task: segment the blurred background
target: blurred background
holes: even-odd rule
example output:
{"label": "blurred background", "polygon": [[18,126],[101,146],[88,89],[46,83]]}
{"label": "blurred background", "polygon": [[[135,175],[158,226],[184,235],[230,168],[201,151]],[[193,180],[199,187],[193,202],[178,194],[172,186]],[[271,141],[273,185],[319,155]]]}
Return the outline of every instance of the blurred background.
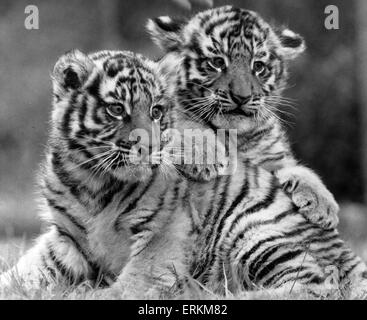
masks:
{"label": "blurred background", "polygon": [[[32,237],[39,232],[40,226],[37,214],[35,179],[46,141],[51,98],[51,84],[49,75],[57,58],[69,49],[76,48],[88,52],[104,49],[125,49],[139,52],[153,58],[162,54],[150,41],[144,27],[147,18],[162,15],[189,16],[204,6],[189,6],[186,0],[46,0],[19,1],[0,0],[0,238]],[[296,110],[290,110],[294,117],[287,117],[289,134],[297,157],[304,163],[317,171],[342,205],[341,220],[341,231],[344,237],[350,240],[358,250],[363,250],[367,241],[367,177],[367,44],[367,0],[333,0],[332,4],[338,6],[340,15],[339,30],[327,30],[324,25],[326,6],[332,3],[328,0],[235,0],[230,1],[214,0],[214,5],[232,4],[257,11],[265,18],[279,25],[287,26],[305,37],[308,47],[307,53],[291,64],[291,78],[285,95],[295,100]],[[26,5],[37,5],[39,12],[39,30],[27,30],[24,25]]]}

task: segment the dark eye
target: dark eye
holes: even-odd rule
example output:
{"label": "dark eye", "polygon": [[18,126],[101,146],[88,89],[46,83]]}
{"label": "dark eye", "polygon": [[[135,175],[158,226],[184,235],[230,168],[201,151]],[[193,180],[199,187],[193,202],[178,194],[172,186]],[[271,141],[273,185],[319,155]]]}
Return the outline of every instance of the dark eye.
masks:
{"label": "dark eye", "polygon": [[220,57],[214,57],[208,61],[209,66],[219,72],[225,69],[226,67],[226,62],[224,58]]}
{"label": "dark eye", "polygon": [[116,104],[112,105],[109,105],[106,110],[107,110],[108,114],[113,117],[120,119],[124,117],[126,115],[125,110],[125,109],[122,105]]}
{"label": "dark eye", "polygon": [[163,112],[163,107],[160,105],[156,105],[151,108],[151,115],[152,119],[158,121],[162,118]]}
{"label": "dark eye", "polygon": [[255,61],[253,65],[253,70],[257,75],[261,75],[265,72],[267,68],[264,62],[260,61]]}
{"label": "dark eye", "polygon": [[235,35],[239,35],[241,31],[241,26],[240,25],[236,25],[235,27],[234,25],[233,31]]}

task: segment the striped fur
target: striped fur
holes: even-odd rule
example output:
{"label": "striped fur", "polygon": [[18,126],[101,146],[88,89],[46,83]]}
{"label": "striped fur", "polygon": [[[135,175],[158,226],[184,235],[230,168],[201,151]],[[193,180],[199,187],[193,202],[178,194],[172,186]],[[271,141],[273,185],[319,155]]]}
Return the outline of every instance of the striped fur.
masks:
{"label": "striped fur", "polygon": [[[189,171],[183,173],[190,179],[190,189],[203,196],[196,206],[199,216],[192,220],[198,237],[195,243],[190,274],[205,284],[221,292],[227,283],[232,291],[257,289],[262,287],[275,288],[287,292],[304,288],[324,291],[330,279],[328,272],[334,268],[338,271],[337,289],[349,287],[345,283],[360,284],[363,292],[366,288],[366,266],[343,242],[336,231],[338,205],[317,175],[297,162],[292,155],[287,137],[273,109],[283,102],[280,95],[285,86],[287,75],[286,63],[304,50],[304,43],[301,37],[289,30],[275,30],[253,12],[227,6],[199,13],[187,22],[180,23],[166,16],[148,21],[148,27],[153,39],[166,53],[160,62],[160,70],[169,77],[170,90],[176,95],[179,103],[180,123],[189,123],[196,128],[200,127],[204,130],[237,129],[238,139],[239,162],[244,161],[244,166],[240,164],[233,175],[217,177],[217,171],[206,177],[206,181],[213,179],[202,186],[203,190],[196,192],[197,178],[203,176]],[[258,60],[266,63],[265,73],[256,74],[253,63]],[[216,57],[221,57],[226,64],[224,69],[212,68]],[[306,206],[308,201],[320,206]]]}
{"label": "striped fur", "polygon": [[[234,175],[220,177],[206,183],[187,180],[179,175],[167,175],[162,166],[134,165],[117,157],[113,164],[105,164],[103,173],[93,172],[93,166],[101,162],[86,165],[100,149],[90,149],[108,137],[109,147],[104,149],[116,150],[118,140],[123,138],[125,147],[129,134],[136,128],[151,129],[150,106],[160,104],[167,107],[159,124],[163,130],[173,127],[181,129],[189,128],[190,124],[176,115],[172,100],[166,96],[163,81],[154,71],[154,65],[141,57],[123,52],[102,52],[88,56],[76,51],[61,58],[56,65],[54,73],[54,106],[51,125],[51,137],[41,177],[44,208],[43,216],[49,225],[48,231],[41,235],[36,244],[8,273],[1,275],[0,285],[9,284],[12,276],[25,281],[26,287],[48,283],[62,282],[70,285],[86,282],[92,285],[112,285],[115,289],[121,287],[128,298],[159,297],[160,289],[173,287],[179,276],[190,275],[220,293],[225,283],[231,291],[269,287],[284,290],[316,289],[323,290],[329,265],[336,266],[342,278],[360,280],[366,271],[364,263],[341,241],[335,230],[326,231],[310,223],[298,212],[273,175],[248,161],[240,162]],[[126,112],[121,120],[111,119],[105,109],[112,103],[122,103]],[[169,151],[172,145],[163,144],[163,151]],[[115,96],[113,101],[105,102],[111,94]]]}
{"label": "striped fur", "polygon": [[[187,22],[178,22],[168,17],[157,18],[149,21],[147,26],[155,42],[167,52],[160,62],[162,72],[170,76],[171,89],[178,98],[182,113],[189,119],[193,119],[216,132],[217,129],[236,129],[238,133],[238,150],[242,157],[271,171],[276,171],[279,179],[287,188],[296,206],[300,208],[312,222],[327,229],[337,227],[339,207],[334,198],[316,173],[298,163],[292,153],[286,134],[276,113],[281,105],[288,105],[288,101],[280,96],[285,87],[287,78],[287,62],[301,53],[305,47],[304,41],[300,36],[289,30],[277,30],[273,28],[254,12],[228,6],[224,6],[198,13]],[[203,168],[199,168],[195,173],[188,171],[194,179],[203,177],[200,173]],[[212,178],[219,172],[213,167],[208,178]]]}
{"label": "striped fur", "polygon": [[[63,283],[67,285],[75,285],[85,282],[93,286],[110,285],[118,278],[121,284],[129,280],[124,286],[137,290],[145,287],[145,279],[157,278],[156,283],[175,282],[173,275],[159,277],[161,269],[183,260],[180,256],[184,250],[157,250],[160,240],[156,237],[176,215],[174,228],[180,229],[164,237],[164,242],[174,237],[184,246],[186,225],[178,199],[183,198],[185,183],[181,180],[172,180],[171,186],[165,183],[165,175],[157,165],[143,162],[132,163],[128,155],[132,147],[131,136],[135,129],[144,129],[150,134],[149,141],[140,140],[140,146],[150,151],[154,146],[151,142],[161,138],[157,129],[163,131],[174,125],[174,114],[166,112],[171,104],[165,93],[165,86],[155,71],[155,65],[141,56],[127,52],[109,51],[98,52],[87,56],[79,51],[72,51],[61,57],[55,65],[53,76],[54,96],[50,137],[40,176],[42,217],[49,230],[41,235],[32,249],[22,257],[15,267],[1,276],[0,285],[10,285],[13,278],[23,281],[27,287],[51,283]],[[151,118],[151,108],[158,105],[163,106],[161,119],[157,121]],[[177,256],[165,257],[167,251],[177,252]],[[159,155],[161,149],[150,153]],[[180,265],[176,263],[177,270],[182,272]],[[157,268],[153,268],[153,261],[157,261]]]}
{"label": "striped fur", "polygon": [[235,294],[245,291],[255,291],[263,288],[272,289],[282,295],[307,291],[317,296],[323,296],[340,291],[347,297],[357,297],[361,298],[367,294],[367,266],[343,241],[336,230],[325,230],[316,225],[309,223],[294,205],[278,183],[276,177],[265,170],[247,162],[238,165],[235,174],[221,177],[201,186],[202,190],[193,181],[191,187],[201,198],[192,195],[191,202],[200,201],[197,205],[199,215],[196,219],[196,237],[190,270],[190,275],[217,293],[225,294],[225,289]]}

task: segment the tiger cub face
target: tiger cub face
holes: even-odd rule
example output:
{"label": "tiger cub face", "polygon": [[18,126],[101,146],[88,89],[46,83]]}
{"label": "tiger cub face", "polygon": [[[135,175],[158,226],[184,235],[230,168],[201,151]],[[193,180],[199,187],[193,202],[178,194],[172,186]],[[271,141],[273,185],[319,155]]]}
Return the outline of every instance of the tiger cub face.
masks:
{"label": "tiger cub face", "polygon": [[280,31],[273,28],[254,12],[228,6],[209,10],[199,13],[187,22],[180,22],[167,17],[161,17],[149,21],[147,27],[154,41],[165,50],[166,54],[162,61],[162,70],[176,78],[174,85],[182,107],[192,116],[215,127],[237,129],[241,131],[253,129],[260,122],[265,121],[272,116],[276,104],[285,85],[286,77],[286,62],[300,54],[305,48],[303,39],[297,34],[287,29]]}
{"label": "tiger cub face", "polygon": [[69,164],[68,171],[73,169],[89,171],[96,177],[100,176],[121,179],[126,179],[131,176],[142,178],[150,173],[154,166],[151,157],[160,152],[164,145],[161,140],[161,133],[172,125],[172,117],[168,111],[171,103],[165,93],[165,86],[156,72],[154,63],[140,56],[128,52],[104,51],[90,55],[86,55],[76,50],[63,55],[55,65],[52,77],[53,81],[53,99],[51,147],[59,151]]}

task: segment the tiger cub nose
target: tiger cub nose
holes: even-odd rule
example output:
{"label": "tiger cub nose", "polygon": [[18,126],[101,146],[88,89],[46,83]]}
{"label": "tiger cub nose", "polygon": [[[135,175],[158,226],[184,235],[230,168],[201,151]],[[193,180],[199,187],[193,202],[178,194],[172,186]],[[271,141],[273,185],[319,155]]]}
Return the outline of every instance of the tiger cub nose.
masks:
{"label": "tiger cub nose", "polygon": [[251,95],[247,96],[243,96],[235,94],[231,91],[230,90],[230,95],[233,102],[239,106],[241,106],[247,104],[251,99]]}
{"label": "tiger cub nose", "polygon": [[131,141],[126,141],[122,139],[118,139],[120,140],[117,140],[115,144],[117,144],[115,145],[121,148],[125,148],[130,149],[134,143]]}

